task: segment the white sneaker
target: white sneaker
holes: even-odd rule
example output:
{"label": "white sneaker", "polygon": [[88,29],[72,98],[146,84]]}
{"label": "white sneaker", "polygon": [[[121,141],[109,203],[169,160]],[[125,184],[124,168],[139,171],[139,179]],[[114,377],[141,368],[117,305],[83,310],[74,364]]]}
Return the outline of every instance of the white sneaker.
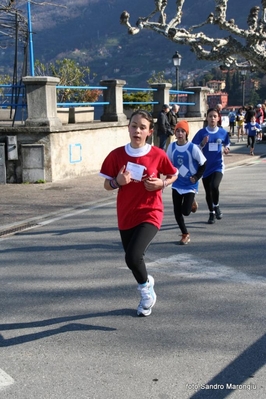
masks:
{"label": "white sneaker", "polygon": [[153,277],[149,275],[147,284],[145,286],[141,285],[138,286],[138,290],[140,291],[141,299],[137,309],[137,315],[140,316],[148,316],[150,315],[152,311],[152,307],[154,306],[156,302],[156,297],[157,299],[153,286],[154,288],[154,279]]}

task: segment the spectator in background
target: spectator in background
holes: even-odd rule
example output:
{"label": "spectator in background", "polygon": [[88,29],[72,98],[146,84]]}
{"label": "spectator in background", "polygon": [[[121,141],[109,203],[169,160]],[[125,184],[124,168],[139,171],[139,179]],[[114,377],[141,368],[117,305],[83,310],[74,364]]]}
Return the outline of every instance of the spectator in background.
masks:
{"label": "spectator in background", "polygon": [[250,105],[246,107],[245,120],[245,122],[246,124],[251,122],[251,119],[254,115],[255,117],[255,111],[253,105]]}
{"label": "spectator in background", "polygon": [[264,123],[266,120],[266,99],[263,104],[262,103],[262,107],[264,112]]}
{"label": "spectator in background", "polygon": [[241,107],[237,112],[236,118],[237,132],[237,141],[239,144],[240,140],[244,141],[244,130],[245,116],[243,107]]}
{"label": "spectator in background", "polygon": [[166,142],[168,137],[173,134],[171,130],[171,128],[167,115],[169,113],[170,109],[169,105],[165,104],[164,104],[161,111],[158,116],[157,123],[157,135],[159,138],[159,148],[166,150]]}
{"label": "spectator in background", "polygon": [[[262,125],[264,120],[264,112],[261,104],[258,104],[256,107],[255,115],[256,119],[256,123],[259,123],[257,124]],[[262,140],[262,131],[260,131],[257,136],[257,140],[258,142]]]}
{"label": "spectator in background", "polygon": [[218,113],[219,117],[218,118],[218,122],[217,126],[220,126],[221,128],[222,124],[222,114],[221,116],[222,108],[222,104],[217,104],[216,109]]}
{"label": "spectator in background", "polygon": [[236,117],[235,108],[234,108],[229,112],[228,116],[229,120],[229,128],[230,128],[229,132],[229,136],[234,136],[234,130],[236,122]]}
{"label": "spectator in background", "polygon": [[253,106],[254,105],[249,105],[245,107],[245,126],[244,124],[246,134],[248,134],[247,130],[246,129],[246,124],[250,123],[253,116],[255,116],[255,110]]}
{"label": "spectator in background", "polygon": [[175,127],[178,121],[179,116],[178,112],[180,108],[180,106],[174,103],[171,109],[168,113],[167,115],[170,126],[173,133],[173,135],[175,131]]}
{"label": "spectator in background", "polygon": [[266,113],[266,105],[264,104],[262,104],[262,109],[264,117],[264,121],[265,123]]}

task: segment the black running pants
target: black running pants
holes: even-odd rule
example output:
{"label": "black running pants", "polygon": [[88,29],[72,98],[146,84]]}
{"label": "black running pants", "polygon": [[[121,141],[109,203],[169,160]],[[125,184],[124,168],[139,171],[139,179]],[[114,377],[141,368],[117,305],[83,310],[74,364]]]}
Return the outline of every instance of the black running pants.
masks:
{"label": "black running pants", "polygon": [[221,172],[215,172],[210,175],[204,178],[202,178],[202,182],[205,190],[206,197],[206,201],[210,212],[213,212],[213,204],[218,205],[219,203],[219,186],[221,182],[223,175]]}
{"label": "black running pants", "polygon": [[158,228],[152,224],[148,223],[143,223],[133,228],[126,230],[120,230],[120,234],[122,242],[123,247],[125,251],[125,260],[128,267],[132,272],[136,280],[140,284],[144,284],[148,278],[146,266],[144,259],[145,253],[148,247],[152,240],[158,232]]}
{"label": "black running pants", "polygon": [[172,190],[172,196],[174,211],[175,218],[178,225],[183,235],[184,234],[188,234],[183,215],[188,217],[191,212],[192,205],[195,197],[195,193],[191,192],[184,194],[179,194],[177,190],[173,189]]}

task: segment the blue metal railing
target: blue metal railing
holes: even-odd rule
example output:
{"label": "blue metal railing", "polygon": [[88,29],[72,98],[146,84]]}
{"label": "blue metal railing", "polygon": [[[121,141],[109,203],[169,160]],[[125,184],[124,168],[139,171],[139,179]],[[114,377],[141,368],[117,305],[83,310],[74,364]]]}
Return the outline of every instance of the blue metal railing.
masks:
{"label": "blue metal railing", "polygon": [[[142,91],[148,91],[153,92],[157,91],[157,89],[147,88],[138,88],[124,87],[123,90],[123,92]],[[155,102],[151,101],[150,102],[146,102],[126,101],[128,102],[123,101],[123,104],[126,105],[140,105],[138,104],[145,105],[150,105],[159,104],[159,102]],[[173,90],[169,90],[169,94],[172,95],[186,94],[186,95],[190,94],[194,94],[194,92],[188,91]],[[193,102],[174,102],[172,101],[168,104],[172,105],[173,104],[177,104],[181,106],[193,106],[196,104]]]}
{"label": "blue metal railing", "polygon": [[126,105],[136,104],[137,106],[138,104],[145,105],[149,105],[160,104],[157,102],[127,102],[123,101],[123,104]]}
{"label": "blue metal railing", "polygon": [[[27,107],[25,91],[25,85],[21,84],[14,85],[12,84],[4,84],[0,86],[0,107],[4,108],[8,108],[8,107],[17,109],[18,107],[25,108]],[[101,106],[108,105],[111,103],[102,101],[86,102],[82,102],[71,101],[67,102],[58,102],[57,105],[58,107]],[[108,87],[102,86],[75,86],[59,85],[55,87],[58,90],[64,90],[68,89],[77,90],[97,90],[101,91],[109,89]],[[158,89],[150,88],[143,88],[127,87],[123,87],[123,93],[136,92],[156,92]],[[153,101],[123,101],[123,105],[151,105],[151,106],[160,104],[159,102]],[[183,95],[194,94],[194,92],[188,91],[173,90],[169,90],[169,95]],[[171,100],[170,105],[175,104],[182,106],[193,106],[196,104],[192,102],[172,101]],[[3,93],[1,93],[1,88],[3,89]],[[8,92],[6,93],[6,89]],[[12,100],[10,101],[10,97]],[[12,101],[14,99],[16,100]]]}
{"label": "blue metal railing", "polygon": [[[101,105],[108,105],[110,102],[103,102],[98,101],[94,102],[72,102],[56,103],[60,107],[72,107],[77,106],[94,105],[92,106]],[[108,87],[100,86],[67,86],[59,85],[55,87],[58,89],[64,89],[85,90],[106,90]],[[141,88],[127,87],[123,87],[123,92],[131,92],[135,91],[140,92],[156,92],[158,89],[148,88]],[[144,101],[123,101],[123,105],[154,105],[159,104],[159,102],[151,101],[146,102]],[[190,94],[194,94],[194,92],[188,91],[173,90],[169,90],[170,95]],[[173,101],[169,104],[177,104],[181,106],[193,106],[196,104],[193,102],[173,102]]]}
{"label": "blue metal railing", "polygon": [[[146,88],[137,88],[127,87],[123,87],[123,92],[131,92],[135,91],[140,92],[156,92],[157,90],[158,89]],[[158,104],[158,102],[150,101],[147,102],[143,101],[123,101],[123,105],[153,105]]]}
{"label": "blue metal railing", "polygon": [[[177,96],[181,94],[185,94],[186,95],[191,94],[195,94],[194,92],[188,91],[173,90],[169,90],[169,94],[171,95],[175,95]],[[195,104],[195,102],[182,102],[176,101],[174,102],[170,102],[170,106],[172,104],[177,104],[181,106],[194,106]]]}
{"label": "blue metal railing", "polygon": [[[87,106],[94,105],[92,106],[101,105],[107,105],[110,103],[108,102],[103,102],[98,101],[94,102],[71,102],[57,103],[57,106],[62,107],[67,107],[84,106],[89,105]],[[99,91],[105,90],[108,88],[104,86],[69,86],[59,85],[55,87],[57,88],[55,89],[65,89],[84,90],[101,90]]]}
{"label": "blue metal railing", "polygon": [[92,106],[101,105],[107,105],[110,103],[108,102],[65,102],[63,103],[57,103],[57,106],[62,107],[68,107],[83,106],[87,106],[94,105]]}
{"label": "blue metal railing", "polygon": [[[26,107],[26,105],[25,85],[1,84],[0,87],[0,106],[1,108],[5,108],[12,107],[10,108],[22,107]],[[12,101],[14,98],[16,102],[10,102],[10,97]],[[20,93],[20,89],[22,89],[22,93]],[[3,91],[1,94],[1,89],[3,89]],[[21,100],[23,101],[21,102],[17,102]],[[9,90],[7,93],[6,90]],[[9,92],[12,91],[14,90],[14,92]]]}
{"label": "blue metal railing", "polygon": [[124,86],[123,91],[157,91],[157,89],[147,88],[135,88],[125,87]]}

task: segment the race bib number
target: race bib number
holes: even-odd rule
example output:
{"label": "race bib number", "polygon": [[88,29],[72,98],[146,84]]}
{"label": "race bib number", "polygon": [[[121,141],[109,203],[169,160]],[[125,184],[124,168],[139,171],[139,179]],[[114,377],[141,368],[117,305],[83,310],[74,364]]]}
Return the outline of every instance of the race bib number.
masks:
{"label": "race bib number", "polygon": [[209,151],[216,151],[217,153],[218,149],[218,143],[209,143]]}
{"label": "race bib number", "polygon": [[143,173],[146,168],[145,166],[137,164],[130,162],[128,162],[126,168],[126,170],[130,172],[131,176],[132,179],[137,181],[141,181],[142,179]]}
{"label": "race bib number", "polygon": [[186,168],[183,164],[179,169],[179,174],[183,177],[185,177],[187,174],[189,170],[190,169]]}

